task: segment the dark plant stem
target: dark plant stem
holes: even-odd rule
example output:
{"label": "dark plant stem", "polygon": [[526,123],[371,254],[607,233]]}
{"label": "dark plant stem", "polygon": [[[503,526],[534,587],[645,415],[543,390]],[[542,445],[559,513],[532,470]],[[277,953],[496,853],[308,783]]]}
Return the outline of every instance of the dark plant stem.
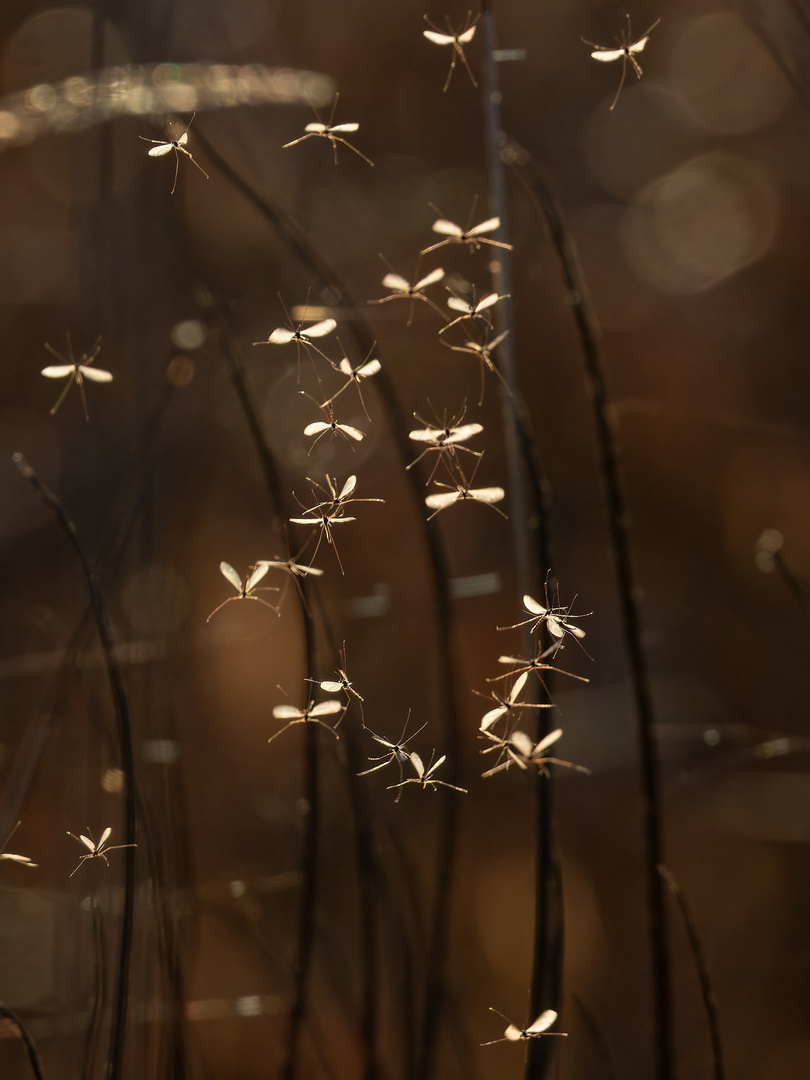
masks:
{"label": "dark plant stem", "polygon": [[112,1023],[107,1061],[107,1080],[119,1080],[122,1076],[134,914],[135,827],[135,790],[131,724],[128,703],[109,618],[96,574],[85,553],[74,524],[63,506],[37,475],[21,453],[14,453],[13,459],[24,478],[28,480],[44,504],[56,514],[81,563],[104,655],[117,721],[122,770],[124,775],[125,843],[130,846],[124,848],[124,890],[121,919],[118,967],[112,1016]]}
{"label": "dark plant stem", "polygon": [[504,134],[501,144],[501,157],[525,185],[546,224],[562,268],[568,299],[579,335],[590,398],[593,407],[601,475],[604,486],[610,545],[617,577],[624,637],[629,661],[637,722],[641,765],[648,911],[654,1001],[656,1074],[660,1080],[671,1080],[674,1070],[671,1024],[671,981],[664,886],[657,868],[662,860],[662,819],[659,770],[654,738],[654,711],[638,605],[639,594],[631,559],[627,507],[623,491],[618,446],[610,422],[609,407],[597,337],[596,322],[588,303],[585,285],[572,242],[550,186],[529,153]]}
{"label": "dark plant stem", "polygon": [[0,1001],[0,1014],[8,1018],[17,1026],[27,1051],[31,1068],[36,1080],[44,1080],[44,1073],[41,1061],[33,1038],[22,1020],[10,1007]]}
{"label": "dark plant stem", "polygon": [[708,1025],[712,1050],[712,1067],[715,1080],[725,1080],[724,1056],[720,1034],[717,1001],[701,941],[691,909],[673,873],[667,867],[660,865],[658,871],[676,902],[680,911],[689,940],[700,984],[702,997]]}
{"label": "dark plant stem", "polygon": [[[500,248],[493,263],[495,290],[506,297],[499,304],[501,328],[510,331],[499,348],[499,368],[506,386],[503,399],[511,513],[519,592],[535,594],[538,581],[537,559],[546,570],[551,567],[547,498],[541,471],[521,407],[515,353],[514,315],[511,272],[511,251]],[[561,869],[556,849],[551,775],[545,776],[538,770],[535,780],[535,896],[533,961],[530,996],[531,1020],[547,1007],[561,1012],[564,935]],[[492,211],[501,219],[498,239],[506,243],[509,236],[504,163],[500,153],[502,126],[494,17],[490,0],[482,0],[482,27],[484,66],[484,109]],[[526,1058],[526,1078],[537,1080],[555,1075],[559,1058],[555,1040],[538,1039],[530,1041]],[[530,548],[528,482],[533,484],[534,507],[538,528],[535,559]],[[540,735],[550,732],[550,710],[541,710],[539,724]],[[524,630],[524,642],[530,653],[533,647],[532,634]]]}
{"label": "dark plant stem", "polygon": [[[452,881],[454,873],[458,822],[457,794],[444,790],[441,796],[441,817],[431,935],[426,949],[430,960],[423,997],[422,1026],[415,1058],[416,1075],[426,1080],[433,1068],[437,1035],[441,1019]],[[412,470],[405,473],[420,511],[433,582],[436,605],[437,649],[445,675],[440,684],[439,712],[444,721],[444,750],[448,758],[448,782],[458,783],[460,739],[454,673],[457,669],[452,644],[452,607],[447,560],[438,525],[428,521],[419,480]],[[261,194],[224,159],[198,129],[196,137],[212,163],[266,219],[318,278],[320,286],[329,286],[334,293],[345,299],[346,294],[336,276],[317,256],[284,213]],[[407,426],[394,388],[384,367],[374,378],[391,434],[403,466],[412,455]],[[367,355],[373,343],[366,327],[360,320],[349,318],[346,322],[361,355]]]}

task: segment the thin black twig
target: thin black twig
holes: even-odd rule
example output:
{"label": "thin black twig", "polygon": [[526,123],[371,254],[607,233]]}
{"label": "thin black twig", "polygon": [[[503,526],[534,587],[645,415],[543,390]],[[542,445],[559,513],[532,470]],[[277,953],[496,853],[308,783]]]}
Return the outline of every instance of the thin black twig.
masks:
{"label": "thin black twig", "polygon": [[661,864],[658,869],[662,878],[676,902],[680,911],[689,940],[700,984],[702,997],[708,1025],[712,1050],[712,1067],[715,1080],[725,1080],[725,1069],[717,1006],[717,1001],[703,948],[689,904],[672,871]]}
{"label": "thin black twig", "polygon": [[17,1026],[27,1051],[31,1068],[36,1080],[44,1080],[44,1073],[41,1060],[34,1039],[27,1027],[14,1010],[0,1001],[0,1014],[8,1018]]}
{"label": "thin black twig", "polygon": [[569,302],[579,334],[589,392],[594,414],[600,470],[604,486],[610,543],[616,571],[625,644],[628,654],[637,721],[641,764],[648,912],[653,981],[656,1069],[659,1080],[670,1080],[674,1073],[671,1004],[671,979],[664,890],[658,867],[662,860],[662,818],[659,770],[654,737],[654,710],[638,605],[639,590],[636,584],[631,555],[627,507],[623,489],[617,440],[612,429],[595,322],[572,239],[568,233],[551,187],[530,154],[505,134],[501,140],[501,157],[526,187],[546,223],[563,272]]}
{"label": "thin black twig", "polygon": [[61,503],[37,475],[21,453],[15,453],[12,458],[22,475],[32,486],[44,504],[56,514],[63,529],[76,552],[83,569],[92,609],[103,651],[117,722],[121,762],[124,781],[125,845],[124,866],[124,888],[119,945],[118,967],[113,1006],[111,1031],[107,1062],[107,1080],[119,1080],[122,1074],[134,916],[135,824],[135,795],[134,764],[129,707],[108,614],[95,570],[91,565],[80,541],[74,524]]}

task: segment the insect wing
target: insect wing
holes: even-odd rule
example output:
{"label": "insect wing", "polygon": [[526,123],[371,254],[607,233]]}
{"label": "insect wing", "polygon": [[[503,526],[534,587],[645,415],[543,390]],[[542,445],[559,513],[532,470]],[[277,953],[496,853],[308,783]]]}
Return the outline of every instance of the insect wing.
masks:
{"label": "insect wing", "polygon": [[222,561],[219,566],[220,571],[225,578],[229,581],[238,592],[241,592],[242,588],[242,579],[233,567],[225,561]]}
{"label": "insect wing", "polygon": [[428,770],[425,776],[425,779],[429,778],[439,767],[446,759],[446,755],[442,755]]}
{"label": "insect wing", "polygon": [[339,430],[353,439],[359,442],[365,437],[365,433],[351,426],[340,424],[337,426]]}
{"label": "insect wing", "polygon": [[[443,34],[429,30],[424,30],[422,35],[432,42],[441,45],[448,45],[453,44],[457,40],[454,36]],[[459,38],[460,42],[465,39]]]}
{"label": "insect wing", "polygon": [[497,303],[501,297],[495,292],[484,297],[475,305],[474,310],[476,313],[487,309]]}
{"label": "insect wing", "polygon": [[287,720],[294,719],[302,719],[306,714],[296,707],[286,704],[274,706],[272,714],[275,719],[283,719]]}
{"label": "insect wing", "polygon": [[96,849],[95,843],[90,839],[82,834],[79,837],[80,842],[82,842],[91,852],[95,853]]}
{"label": "insect wing", "polygon": [[510,704],[514,704],[525,686],[529,672],[523,672],[517,678],[509,694],[508,700]]}
{"label": "insect wing", "polygon": [[10,853],[2,853],[0,856],[0,860],[4,860],[13,861],[24,865],[28,865],[35,868],[38,864],[33,863],[29,857]]}
{"label": "insect wing", "polygon": [[527,612],[533,615],[543,617],[548,615],[548,609],[535,600],[527,594],[522,597],[523,599],[524,607]]}
{"label": "insect wing", "polygon": [[359,123],[344,123],[332,126],[328,130],[331,132],[339,132],[343,133],[350,132],[355,132],[359,130]]}
{"label": "insect wing", "polygon": [[324,572],[323,570],[315,567],[298,564],[293,564],[294,568],[293,572],[303,576],[310,574],[316,576],[322,576]]}
{"label": "insect wing", "polygon": [[[537,756],[560,739],[563,733],[562,730],[558,728],[548,734],[536,744],[530,752],[532,756]],[[524,755],[529,757],[529,754]]]}
{"label": "insect wing", "polygon": [[84,377],[94,382],[105,383],[113,380],[113,376],[110,372],[100,369],[79,365],[78,369]]}
{"label": "insect wing", "polygon": [[354,491],[356,489],[357,479],[356,475],[352,475],[345,482],[338,498],[336,501],[341,501],[349,497]]}
{"label": "insect wing", "polygon": [[457,36],[455,40],[461,44],[466,44],[470,42],[474,36],[477,27],[474,25],[465,32]]}
{"label": "insect wing", "polygon": [[483,222],[469,230],[466,235],[469,236],[476,236],[484,233],[493,231],[499,228],[501,223],[500,218],[496,216]]}
{"label": "insect wing", "polygon": [[148,156],[158,157],[159,156],[164,156],[174,149],[174,144],[170,142],[163,144],[157,145],[148,150]]}
{"label": "insect wing", "polygon": [[456,491],[451,492],[433,494],[426,497],[425,502],[429,508],[437,510],[448,507],[458,500],[460,492]]}
{"label": "insect wing", "polygon": [[412,287],[415,292],[443,279],[445,275],[443,268],[438,268],[419,281]]}
{"label": "insect wing", "polygon": [[306,337],[322,337],[332,332],[337,326],[337,322],[333,319],[326,319],[311,326],[301,333]]}
{"label": "insect wing", "polygon": [[447,300],[447,304],[451,309],[462,312],[466,314],[471,314],[475,308],[458,298],[452,296]]}
{"label": "insect wing", "polygon": [[330,715],[343,711],[344,706],[342,702],[337,700],[329,700],[315,705],[309,710],[309,716],[316,717]]}
{"label": "insect wing", "polygon": [[557,1013],[553,1010],[546,1010],[528,1027],[524,1030],[527,1035],[538,1035],[544,1032],[554,1023],[557,1018]]}
{"label": "insect wing", "polygon": [[505,490],[499,487],[489,487],[491,488],[474,489],[470,489],[468,493],[470,497],[477,501],[489,504],[492,504],[503,500],[505,496]]}
{"label": "insect wing", "polygon": [[487,712],[482,718],[479,727],[482,732],[487,732],[492,725],[506,712],[506,708],[504,706],[500,706]]}
{"label": "insect wing", "polygon": [[591,53],[592,58],[601,62],[611,62],[620,59],[625,53],[625,49],[610,50],[599,48]]}
{"label": "insect wing", "polygon": [[269,569],[269,563],[259,563],[247,579],[245,587],[246,592],[250,592],[266,574]]}
{"label": "insect wing", "polygon": [[294,340],[297,333],[286,328],[276,328],[270,335],[267,342],[274,344],[285,344]]}
{"label": "insect wing", "polygon": [[627,51],[632,54],[643,51],[649,38],[647,35],[627,47]]}
{"label": "insect wing", "polygon": [[409,433],[409,438],[414,441],[436,443],[441,441],[441,437],[444,433],[440,429],[427,428],[414,430]]}
{"label": "insect wing", "polygon": [[381,369],[381,365],[378,359],[372,359],[358,367],[353,374],[361,378],[366,378],[378,373]]}
{"label": "insect wing", "polygon": [[425,768],[421,758],[416,751],[408,755],[413,766],[420,780],[424,777]]}
{"label": "insect wing", "polygon": [[382,281],[383,287],[407,294],[411,289],[409,282],[399,275],[393,272],[385,275]]}
{"label": "insect wing", "polygon": [[321,689],[328,693],[339,693],[343,688],[343,683],[326,680],[319,684]]}
{"label": "insect wing", "polygon": [[443,219],[439,219],[432,224],[432,231],[442,234],[459,238],[463,235],[463,230],[456,224],[448,220]]}
{"label": "insect wing", "polygon": [[[324,432],[331,429],[331,425],[319,420],[318,422],[314,422],[307,425],[304,430],[304,435],[309,436]],[[297,521],[301,519],[292,519],[291,520]]]}
{"label": "insect wing", "polygon": [[531,738],[524,732],[516,729],[509,737],[508,742],[522,757],[527,758],[532,754],[534,748]]}
{"label": "insect wing", "polygon": [[106,827],[101,836],[96,851],[97,849],[99,852],[111,835],[112,831],[112,827]]}
{"label": "insect wing", "polygon": [[328,126],[320,122],[310,122],[305,127],[304,131],[319,134],[323,134],[328,130]]}
{"label": "insect wing", "polygon": [[76,370],[75,366],[71,364],[69,365],[61,365],[49,366],[41,370],[42,375],[49,378],[59,378],[67,376]]}
{"label": "insect wing", "polygon": [[524,1038],[524,1032],[515,1025],[510,1023],[504,1033],[504,1038],[510,1041],[518,1041]]}
{"label": "insect wing", "polygon": [[443,441],[447,444],[452,444],[462,442],[483,431],[483,425],[476,423],[472,423],[451,429],[449,433]]}

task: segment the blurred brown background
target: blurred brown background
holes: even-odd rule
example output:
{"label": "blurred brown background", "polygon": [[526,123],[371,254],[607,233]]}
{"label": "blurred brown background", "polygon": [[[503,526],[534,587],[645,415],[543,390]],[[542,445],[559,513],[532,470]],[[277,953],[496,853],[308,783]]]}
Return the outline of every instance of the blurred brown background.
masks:
{"label": "blurred brown background", "polygon": [[[252,347],[285,321],[282,307],[336,310],[342,347],[323,339],[331,358],[364,359],[344,322],[362,318],[407,419],[460,414],[485,424],[478,484],[509,486],[499,385],[490,375],[480,410],[478,363],[437,343],[438,316],[420,303],[409,328],[405,302],[374,306],[387,265],[410,280],[440,264],[489,292],[488,252],[449,247],[415,262],[434,237],[430,202],[457,223],[490,216],[482,101],[460,64],[443,95],[450,53],[425,41],[422,5],[231,0],[61,6],[27,1],[0,11],[0,322],[3,352],[0,424],[1,778],[5,831],[23,819],[7,850],[31,856],[39,869],[0,863],[0,998],[27,1022],[51,1079],[103,1074],[124,852],[70,874],[82,852],[65,831],[123,834],[120,761],[109,691],[78,562],[56,524],[10,461],[20,451],[71,512],[109,603],[132,712],[138,801],[136,920],[125,1075],[251,1078],[278,1073],[294,984],[302,850],[304,730],[295,726],[268,747],[274,704],[306,702],[306,676],[331,677],[335,666],[323,635],[318,672],[306,671],[300,609],[292,582],[277,615],[258,604],[229,604],[208,624],[205,619],[230,593],[217,565],[288,557],[280,524],[311,502],[309,478],[358,476],[358,494],[387,500],[357,505],[337,538],[346,576],[322,543],[320,596],[373,730],[390,738],[429,723],[411,746],[426,758],[445,739],[435,597],[419,510],[391,433],[392,418],[371,380],[364,390],[369,422],[352,387],[335,402],[336,417],[369,433],[358,446],[324,438],[309,457],[302,427],[318,418],[312,369],[289,348]],[[596,313],[631,514],[632,547],[654,693],[668,863],[691,903],[717,994],[729,1078],[805,1078],[810,1060],[807,1008],[810,799],[806,706],[810,548],[807,321],[810,147],[807,109],[758,33],[794,68],[807,43],[772,15],[694,3],[631,10],[634,37],[661,18],[612,112],[620,64],[594,64],[581,37],[610,46],[627,27],[622,6],[496,3],[498,43],[526,57],[501,63],[504,126],[548,172],[577,246]],[[568,643],[559,660],[591,683],[560,679],[555,691],[562,757],[591,767],[591,777],[559,770],[554,781],[566,910],[565,1004],[559,1065],[564,1079],[652,1076],[651,1021],[637,743],[590,411],[577,339],[556,256],[523,187],[508,176],[509,237],[514,246],[514,336],[520,383],[553,497],[554,575],[587,629],[587,653]],[[455,597],[452,645],[461,713],[460,819],[447,980],[436,1075],[489,1078],[521,1074],[522,1046],[478,1047],[504,1028],[489,1006],[526,1021],[534,904],[533,785],[515,770],[484,781],[477,727],[500,653],[523,651],[520,633],[495,630],[521,618],[510,525],[483,506],[457,505],[439,515]],[[167,116],[138,108],[105,123],[66,121],[42,89],[93,71],[121,64],[256,64],[324,73],[341,93],[335,121],[361,124],[349,138],[375,165],[317,138],[283,150],[314,116],[306,104],[206,105],[191,94],[172,116],[175,138],[197,107],[187,145],[210,179],[182,158],[173,196],[174,154],[151,160],[138,136],[164,138]],[[412,1061],[412,991],[432,962],[427,948],[442,795],[409,786],[394,804],[395,765],[363,779],[378,856],[378,1075],[405,1076]],[[359,899],[347,743],[320,732],[322,820],[311,995],[297,1060],[301,1076],[355,1077],[363,1071]],[[687,938],[671,908],[677,1076],[710,1077],[709,1039]],[[115,374],[110,386],[87,385],[88,424],[75,386],[55,416],[48,414],[63,385],[42,378],[47,342],[64,354],[68,333],[78,356],[103,337],[97,365]],[[296,228],[343,285],[327,295],[309,265],[201,147],[202,140]],[[274,505],[222,352],[239,356],[285,495]],[[0,1030],[0,1069],[11,1080],[31,1074],[11,1025]],[[798,592],[755,549],[765,528],[778,530]],[[355,707],[348,715],[364,758],[376,752]],[[466,49],[473,72],[481,74],[480,34]],[[427,11],[460,27],[465,7]],[[326,393],[341,383],[320,361]],[[294,555],[308,533],[291,532]]]}

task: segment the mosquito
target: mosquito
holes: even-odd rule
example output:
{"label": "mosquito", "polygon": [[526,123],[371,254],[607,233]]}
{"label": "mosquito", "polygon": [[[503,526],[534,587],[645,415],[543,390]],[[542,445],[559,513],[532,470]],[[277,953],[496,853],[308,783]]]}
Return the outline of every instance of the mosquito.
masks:
{"label": "mosquito", "polygon": [[82,835],[77,836],[67,830],[67,834],[87,848],[88,853],[80,857],[79,863],[69,876],[73,876],[85,861],[100,857],[109,869],[107,855],[110,851],[137,846],[136,843],[115,845],[110,846],[106,843],[110,836],[112,831],[111,827],[105,828],[98,843],[93,840],[91,831],[88,826],[88,836]]}
{"label": "mosquito", "polygon": [[400,788],[409,783],[416,783],[425,789],[431,787],[434,791],[438,785],[464,793],[468,793],[466,789],[435,778],[433,775],[446,759],[446,755],[442,755],[435,763],[431,755],[431,764],[426,768],[421,758],[416,752],[411,752],[408,757],[416,772],[417,777],[409,777],[397,784],[388,786],[388,790]]}
{"label": "mosquito", "polygon": [[375,165],[369,158],[344,138],[342,136],[359,130],[359,123],[348,123],[333,125],[333,121],[339,98],[336,93],[328,124],[321,123],[319,116],[317,121],[309,123],[305,127],[306,134],[284,145],[283,148],[288,148],[313,137],[322,137],[328,140],[333,147],[335,164],[337,165],[337,144],[340,143],[346,146],[370,165]]}
{"label": "mosquito", "polygon": [[350,704],[351,698],[357,700],[361,715],[361,719],[365,728],[363,709],[364,698],[355,688],[347,673],[346,644],[344,640],[339,656],[341,662],[343,666],[337,670],[338,680],[327,680],[307,679],[306,681],[317,683],[324,692],[331,694],[343,692],[346,696],[346,708]]}
{"label": "mosquito", "polygon": [[457,296],[450,296],[447,301],[447,306],[453,310],[463,313],[456,318],[448,322],[438,331],[441,334],[461,322],[469,320],[475,320],[491,327],[491,321],[488,315],[482,314],[502,299],[508,298],[509,294],[500,296],[495,292],[482,297],[479,301],[469,304]]}
{"label": "mosquito", "polygon": [[414,441],[427,444],[425,448],[414,461],[409,464],[406,469],[413,468],[427,453],[438,452],[438,461],[427,481],[428,485],[432,480],[439,463],[448,454],[457,465],[457,451],[464,451],[479,459],[483,456],[483,451],[475,451],[461,444],[484,430],[480,423],[461,424],[465,411],[463,407],[461,411],[456,417],[448,421],[445,412],[444,427],[429,426],[417,413],[413,414],[425,427],[409,432],[409,438]]}
{"label": "mosquito", "polygon": [[[491,239],[482,234],[497,230],[501,223],[500,218],[496,216],[485,221],[476,226],[463,229],[455,223],[441,217],[434,222],[431,229],[446,238],[421,251],[421,256],[449,244],[458,243],[467,245],[471,252],[480,250],[481,244],[512,250],[512,245]],[[432,207],[439,214],[438,208]]]}
{"label": "mosquito", "polygon": [[305,427],[303,434],[310,437],[317,435],[307,455],[310,455],[321,438],[330,432],[334,435],[340,435],[351,445],[350,439],[359,442],[365,437],[365,433],[350,425],[339,423],[335,420],[330,400],[318,406],[329,418],[329,422],[321,421],[312,422]]}
{"label": "mosquito", "polygon": [[335,729],[322,721],[321,717],[345,712],[345,707],[342,701],[332,699],[315,704],[310,700],[304,710],[285,704],[274,706],[272,714],[275,719],[289,721],[268,739],[269,744],[290,727],[296,724],[311,722],[318,724],[323,727],[337,738],[339,737]]}
{"label": "mosquito", "polygon": [[[575,618],[580,618],[592,614],[573,616],[569,614],[569,607],[554,606],[544,606],[527,594],[523,598],[524,608],[531,618],[510,626],[496,628],[500,630],[512,629],[531,624],[531,632],[536,631],[541,625],[545,624],[550,634],[555,640],[552,655],[558,650],[566,633],[580,640],[585,636],[586,632],[568,620]],[[548,649],[544,655],[550,654]],[[545,603],[548,605],[548,596]]]}
{"label": "mosquito", "polygon": [[622,40],[619,48],[598,45],[583,38],[581,40],[595,51],[590,54],[593,59],[602,62],[611,62],[621,59],[622,63],[622,70],[619,85],[614,98],[610,107],[611,111],[615,108],[626,77],[628,61],[632,67],[638,79],[643,75],[642,69],[634,55],[644,50],[652,30],[660,24],[660,18],[656,20],[640,38],[633,42],[629,13],[627,19],[627,32],[622,34]]}
{"label": "mosquito", "polygon": [[290,519],[291,523],[310,526],[314,525],[321,529],[312,559],[316,556],[323,538],[325,537],[328,544],[332,546],[342,575],[345,573],[337,548],[332,531],[334,524],[352,522],[357,520],[353,517],[347,517],[334,513],[327,509],[316,515]]}
{"label": "mosquito", "polygon": [[89,423],[89,418],[83,381],[87,379],[93,382],[106,383],[112,381],[114,375],[107,371],[91,367],[100,351],[101,337],[99,336],[90,354],[82,354],[79,360],[75,361],[70,335],[67,334],[68,358],[63,357],[47,341],[43,346],[62,364],[47,366],[40,373],[47,378],[59,378],[68,377],[68,382],[50,412],[51,416],[56,413],[74,382],[78,385],[81,397],[85,419]]}
{"label": "mosquito", "polygon": [[266,341],[254,342],[253,346],[269,344],[282,345],[296,342],[300,380],[300,351],[302,344],[307,352],[311,349],[318,353],[325,361],[332,363],[326,355],[311,339],[324,337],[333,332],[337,327],[337,322],[330,318],[315,323],[304,330],[303,320],[296,328],[292,322],[280,294],[279,299],[285,312],[288,323],[288,327],[279,327],[273,330]]}
{"label": "mosquito", "polygon": [[506,698],[492,689],[488,695],[475,692],[480,696],[485,698],[489,695],[496,703],[497,707],[488,711],[482,718],[479,727],[480,731],[485,733],[501,718],[509,714],[516,713],[525,708],[550,708],[554,707],[552,703],[539,703],[519,702],[518,698],[523,690],[528,679],[528,672],[524,671],[517,678]]}
{"label": "mosquito", "polygon": [[177,139],[157,140],[139,136],[141,140],[156,144],[147,152],[150,157],[160,157],[174,151],[176,159],[176,165],[173,186],[170,194],[174,194],[178,178],[180,155],[181,153],[188,157],[195,166],[208,181],[209,176],[187,148],[189,136],[189,129],[196,115],[194,112],[185,130]]}
{"label": "mosquito", "polygon": [[491,1006],[489,1009],[506,1020],[508,1025],[502,1038],[491,1040],[480,1045],[491,1045],[504,1041],[516,1042],[540,1037],[544,1035],[567,1036],[567,1033],[551,1032],[547,1030],[556,1020],[558,1015],[556,1011],[549,1009],[540,1014],[533,1023],[522,1029],[512,1023],[505,1015]]}
{"label": "mosquito", "polygon": [[442,268],[438,268],[412,284],[399,275],[393,272],[386,274],[382,280],[383,286],[391,290],[389,295],[377,300],[370,300],[369,303],[380,304],[393,300],[404,299],[411,301],[407,326],[411,326],[414,310],[414,301],[418,299],[427,303],[438,313],[444,317],[440,307],[429,297],[423,292],[427,287],[440,281],[444,278],[445,272]]}
{"label": "mosquito", "polygon": [[502,755],[495,767],[482,774],[482,778],[488,778],[508,769],[513,764],[517,764],[519,768],[525,771],[530,764],[536,764],[541,773],[548,775],[547,765],[554,764],[590,775],[591,769],[547,755],[548,748],[560,739],[563,733],[561,729],[555,729],[536,743],[524,731],[516,730],[502,739],[488,731],[483,734],[495,744],[480,752],[485,753],[498,748],[502,749]]}
{"label": "mosquito", "polygon": [[487,680],[489,682],[497,682],[525,672],[535,672],[543,685],[543,678],[541,672],[548,671],[567,676],[586,683],[590,682],[588,678],[571,673],[550,664],[543,662],[546,657],[554,654],[558,649],[558,643],[555,641],[546,649],[531,659],[506,655],[502,655],[497,659],[500,664],[523,665],[507,673]]}
{"label": "mosquito", "polygon": [[508,519],[506,514],[494,504],[504,499],[505,495],[504,489],[500,487],[491,487],[474,489],[470,487],[468,481],[457,484],[454,490],[448,485],[436,480],[436,486],[447,488],[447,491],[428,495],[425,499],[425,504],[434,512],[427,517],[428,522],[442,510],[460,501],[474,501],[488,505],[505,519]]}
{"label": "mosquito", "polygon": [[[385,753],[376,757],[372,756],[368,760],[381,762],[369,769],[357,774],[359,776],[364,776],[383,768],[396,761],[398,765],[400,778],[400,789],[403,781],[403,765],[410,760],[410,754],[407,748],[406,732],[410,716],[410,709],[404,727],[399,739],[395,742],[377,734],[367,728],[373,739],[385,748]],[[413,740],[427,725],[427,721],[408,738]],[[395,801],[398,802],[402,794],[400,790]]]}
{"label": "mosquito", "polygon": [[[0,860],[12,861],[35,869],[39,864],[35,863],[28,857],[21,855],[3,852],[0,848]],[[19,826],[21,822],[18,821],[7,837],[2,846],[3,849],[9,842]]]}
{"label": "mosquito", "polygon": [[433,29],[423,31],[423,36],[433,43],[444,46],[451,45],[453,50],[449,71],[443,89],[443,93],[447,91],[458,59],[460,59],[466,70],[475,89],[478,85],[469,66],[463,46],[469,44],[473,38],[480,15],[473,18],[469,11],[463,30],[455,31],[447,16],[446,22],[449,33],[444,33],[425,15],[425,19]]}
{"label": "mosquito", "polygon": [[385,503],[385,499],[374,497],[353,497],[357,483],[356,475],[349,476],[338,494],[336,482],[326,474],[326,481],[328,490],[310,478],[307,478],[312,485],[329,496],[329,498],[304,511],[306,513],[313,513],[326,506],[334,513],[345,505],[360,501]]}
{"label": "mosquito", "polygon": [[366,359],[355,367],[353,367],[347,357],[342,358],[339,364],[329,361],[334,370],[338,371],[346,377],[346,381],[343,385],[329,400],[330,405],[349,385],[354,385],[357,389],[360,402],[367,419],[371,420],[364,400],[361,385],[362,381],[378,373],[381,369],[381,365],[378,359],[370,359],[370,352]]}
{"label": "mosquito", "polygon": [[207,623],[220,610],[230,602],[238,600],[255,600],[275,611],[275,607],[256,595],[256,591],[279,591],[274,587],[269,586],[257,588],[259,581],[263,579],[270,568],[270,564],[265,561],[259,562],[243,580],[235,569],[228,562],[222,561],[219,566],[220,572],[233,587],[238,595],[229,597],[214,609],[207,618]]}
{"label": "mosquito", "polygon": [[466,353],[477,357],[480,365],[480,395],[478,405],[482,406],[484,397],[485,385],[485,369],[495,374],[511,397],[511,391],[499,368],[493,359],[492,353],[508,335],[510,331],[506,330],[490,341],[479,343],[468,341],[462,346],[449,345],[450,350]]}

